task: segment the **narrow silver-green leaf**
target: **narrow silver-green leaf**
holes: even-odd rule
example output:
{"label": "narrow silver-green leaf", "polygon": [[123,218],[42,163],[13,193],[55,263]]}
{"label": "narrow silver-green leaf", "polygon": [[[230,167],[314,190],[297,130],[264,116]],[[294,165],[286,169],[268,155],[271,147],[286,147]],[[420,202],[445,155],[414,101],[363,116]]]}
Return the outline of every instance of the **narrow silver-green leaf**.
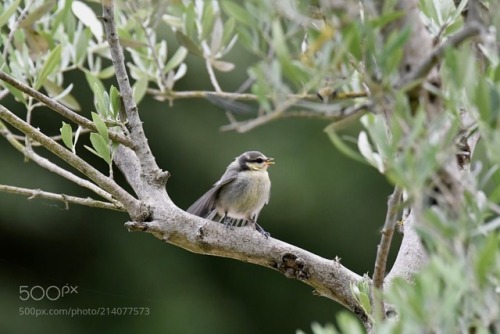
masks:
{"label": "narrow silver-green leaf", "polygon": [[327,133],[330,139],[336,148],[342,153],[352,159],[366,164],[365,160],[361,155],[351,148],[338,136],[336,132],[332,126],[328,126],[324,131]]}
{"label": "narrow silver-green leaf", "polygon": [[117,88],[116,87],[112,85],[110,89],[111,113],[112,112],[113,117],[115,120],[118,119],[119,114],[121,107],[121,96]]}
{"label": "narrow silver-green leaf", "polygon": [[34,89],[39,90],[40,88],[47,78],[55,69],[61,62],[61,56],[62,46],[58,44],[51,52],[41,68],[40,72],[37,77],[34,84]]}
{"label": "narrow silver-green leaf", "polygon": [[214,68],[222,72],[228,72],[232,71],[235,67],[235,66],[233,63],[225,61],[214,60],[210,62]]}
{"label": "narrow silver-green leaf", "polygon": [[145,94],[148,86],[148,80],[145,78],[141,78],[134,83],[133,88],[133,94],[134,100],[138,105],[140,101],[141,101]]}
{"label": "narrow silver-green leaf", "polygon": [[108,145],[104,139],[99,134],[95,133],[91,133],[90,136],[90,140],[95,151],[92,153],[98,153],[96,154],[104,160],[105,160],[108,165],[111,164],[111,153]]}
{"label": "narrow silver-green leaf", "polygon": [[72,129],[70,125],[68,123],[62,122],[63,124],[61,128],[60,127],[61,138],[63,142],[69,149],[73,151],[74,146],[73,142]]}
{"label": "narrow silver-green leaf", "polygon": [[21,0],[16,0],[7,8],[4,11],[0,16],[0,28],[7,23],[9,19],[15,12],[19,6]]}
{"label": "narrow silver-green leaf", "polygon": [[106,118],[108,114],[108,105],[110,105],[105,102],[105,96],[104,98],[105,92],[101,91],[101,87],[96,83],[94,85],[94,103],[98,113]]}
{"label": "narrow silver-green leaf", "polygon": [[97,75],[100,79],[108,79],[112,77],[115,73],[114,66],[109,66],[100,71]]}
{"label": "narrow silver-green leaf", "polygon": [[169,60],[165,66],[165,73],[167,73],[181,64],[187,56],[188,52],[187,48],[181,46]]}
{"label": "narrow silver-green leaf", "polygon": [[221,49],[223,37],[223,29],[224,27],[221,19],[217,18],[213,26],[211,37],[210,49],[212,55],[216,55],[219,51]]}
{"label": "narrow silver-green leaf", "polygon": [[182,46],[186,47],[189,52],[197,56],[203,57],[203,53],[200,47],[195,43],[186,35],[180,31],[178,30],[177,30],[175,35],[177,40]]}
{"label": "narrow silver-green leaf", "polygon": [[59,95],[64,92],[64,96],[60,97],[58,101],[67,107],[75,111],[81,111],[81,107],[75,97],[69,93],[71,87],[64,89],[51,80],[46,80],[43,85],[44,88],[47,92],[50,97],[54,97]]}
{"label": "narrow silver-green leaf", "polygon": [[216,17],[214,14],[214,10],[213,7],[210,2],[205,2],[204,7],[202,19],[202,29],[201,40],[205,40],[208,36],[212,30],[213,28],[214,21]]}
{"label": "narrow silver-green leaf", "polygon": [[46,0],[43,4],[32,11],[29,12],[19,24],[19,27],[22,28],[28,27],[32,25],[50,11],[54,6],[56,2],[55,0]]}
{"label": "narrow silver-green leaf", "polygon": [[103,93],[105,89],[103,83],[93,73],[87,70],[84,71],[85,75],[85,76],[90,88],[93,92],[95,95],[96,93],[96,91],[101,92],[102,95],[102,91]]}
{"label": "narrow silver-green leaf", "polygon": [[234,18],[230,17],[224,24],[223,35],[223,39],[222,43],[226,46],[230,41],[233,38],[234,34],[235,22],[236,22]]}
{"label": "narrow silver-green leaf", "polygon": [[89,48],[89,43],[91,39],[91,32],[90,30],[87,26],[86,28],[80,29],[77,33],[73,46],[75,51],[75,63],[79,65],[83,63],[86,58],[87,53]]}
{"label": "narrow silver-green leaf", "polygon": [[364,292],[360,292],[360,293],[358,296],[360,304],[367,314],[371,314],[371,307],[370,300],[369,296],[365,293]]}
{"label": "narrow silver-green leaf", "polygon": [[253,25],[252,24],[251,20],[249,18],[249,13],[242,7],[234,1],[221,1],[220,4],[224,12],[230,17],[232,17],[236,19],[236,20],[249,26]]}
{"label": "narrow silver-green leaf", "polygon": [[92,112],[91,114],[93,122],[95,125],[99,134],[103,139],[107,143],[109,143],[109,138],[108,129],[105,123],[99,114]]}

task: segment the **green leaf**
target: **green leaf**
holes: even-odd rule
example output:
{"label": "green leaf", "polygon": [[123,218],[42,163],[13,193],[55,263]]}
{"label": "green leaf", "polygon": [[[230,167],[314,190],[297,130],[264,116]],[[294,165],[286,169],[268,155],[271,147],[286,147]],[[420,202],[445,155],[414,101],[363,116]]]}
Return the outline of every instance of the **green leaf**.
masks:
{"label": "green leaf", "polygon": [[0,28],[2,28],[8,21],[11,16],[15,13],[18,8],[21,1],[22,0],[16,0],[7,8],[6,8],[0,16]]}
{"label": "green leaf", "polygon": [[195,34],[196,24],[196,15],[194,6],[194,2],[190,2],[186,7],[184,11],[184,26],[187,36],[192,36]]}
{"label": "green leaf", "polygon": [[372,147],[368,139],[367,133],[364,131],[360,131],[358,138],[358,148],[361,154],[366,160],[366,161],[379,170],[379,172],[383,174],[385,170],[384,162],[383,162],[381,157],[379,153],[373,151]]}
{"label": "green leaf", "polygon": [[165,14],[162,16],[162,20],[168,25],[177,29],[182,28],[183,24],[183,22],[182,18],[176,16]]}
{"label": "green leaf", "polygon": [[[74,96],[69,93],[71,86],[66,89],[68,91],[64,96],[58,99],[58,101],[67,107],[75,111],[81,111],[81,107],[79,103]],[[65,91],[64,89],[51,80],[46,80],[43,85],[44,88],[47,92],[50,97],[54,97],[59,95]]]}
{"label": "green leaf", "polygon": [[87,27],[88,28],[80,29],[78,31],[73,45],[75,52],[75,62],[78,66],[79,65],[83,64],[87,54],[91,37],[91,32],[89,28]]}
{"label": "green leaf", "polygon": [[111,153],[108,145],[102,136],[96,133],[91,133],[90,136],[90,140],[94,149],[94,150],[90,149],[86,145],[85,147],[91,151],[93,153],[105,160],[108,165],[110,165],[112,161],[111,158]]}
{"label": "green leaf", "polygon": [[488,83],[485,79],[479,79],[476,86],[475,97],[475,103],[481,116],[481,120],[488,124],[489,124],[491,117],[491,111],[492,111],[490,103],[490,89]]}
{"label": "green leaf", "polygon": [[93,122],[94,123],[99,134],[105,142],[107,145],[110,141],[109,138],[108,129],[105,123],[99,114],[92,112],[91,114]]}
{"label": "green leaf", "polygon": [[9,84],[5,82],[1,83],[4,85],[15,98],[18,101],[24,104],[28,103],[27,102],[24,95],[21,91]]}
{"label": "green leaf", "polygon": [[360,293],[358,296],[359,301],[366,314],[371,314],[371,307],[370,300],[369,296],[365,293],[364,292],[360,292]]}
{"label": "green leaf", "polygon": [[93,73],[87,70],[84,70],[85,76],[87,80],[88,84],[94,95],[94,105],[96,106],[97,112],[104,116],[108,116],[107,107],[104,103],[104,94],[105,90],[104,86],[99,78]]}
{"label": "green leaf", "polygon": [[390,34],[387,42],[384,46],[381,54],[379,57],[381,66],[384,70],[384,72],[388,75],[395,71],[399,65],[403,54],[403,48],[407,41],[410,35],[411,31],[410,27],[406,26],[402,31],[396,31]]}
{"label": "green leaf", "polygon": [[273,43],[276,52],[281,61],[290,59],[290,54],[288,48],[286,44],[286,40],[280,21],[276,20],[275,20],[272,25],[272,31]]}
{"label": "green leaf", "polygon": [[[340,333],[359,334],[365,333],[365,331],[360,324],[360,323],[353,314],[345,311],[343,311],[338,314],[336,318],[340,331]],[[335,332],[332,333],[336,333],[336,330]]]}
{"label": "green leaf", "polygon": [[228,72],[232,71],[235,67],[235,66],[233,63],[224,61],[214,60],[210,62],[214,68],[222,72]]}
{"label": "green leaf", "polygon": [[249,13],[244,8],[239,5],[234,1],[221,1],[220,4],[223,10],[228,16],[233,18],[242,23],[249,26],[252,26],[252,22],[249,18]]}
{"label": "green leaf", "polygon": [[223,39],[222,41],[223,45],[227,45],[230,41],[234,35],[233,32],[234,32],[235,24],[236,20],[232,17],[230,17],[224,24],[223,35]]}
{"label": "green leaf", "polygon": [[242,27],[244,26],[239,26],[238,28],[237,26],[238,35],[238,39],[241,45],[242,45],[249,50],[254,51],[256,51],[255,44],[257,44],[256,40],[258,40],[258,36],[256,36],[254,41],[254,37],[251,33],[249,29]]}
{"label": "green leaf", "polygon": [[496,233],[490,233],[483,248],[478,252],[477,259],[475,264],[477,276],[481,284],[485,284],[488,279],[489,274],[493,271],[493,267],[495,266],[495,259],[497,256],[500,244],[500,235]]}
{"label": "green leaf", "polygon": [[165,66],[165,73],[167,73],[181,64],[187,56],[188,52],[187,48],[181,46],[169,60]]}
{"label": "green leaf", "polygon": [[221,49],[223,37],[223,29],[224,27],[221,19],[217,18],[213,26],[211,37],[210,49],[212,55],[216,55],[219,51]]}
{"label": "green leaf", "polygon": [[146,91],[148,87],[148,82],[147,78],[141,78],[134,83],[133,88],[133,97],[136,104],[139,104],[142,99],[145,95]]}
{"label": "green leaf", "polygon": [[335,130],[335,126],[332,125],[336,123],[333,123],[328,126],[324,130],[327,134],[334,145],[340,152],[352,159],[363,163],[366,164],[366,162],[364,158],[357,152],[348,146],[337,134]]}
{"label": "green leaf", "polygon": [[83,2],[74,0],[72,4],[72,9],[73,13],[85,26],[89,27],[92,33],[97,41],[102,41],[104,33],[103,27],[101,21],[97,17],[92,8]]}
{"label": "green leaf", "polygon": [[177,41],[183,46],[191,53],[196,56],[203,57],[203,53],[200,47],[195,43],[186,35],[180,31],[178,29],[175,34]]}
{"label": "green leaf", "polygon": [[215,19],[215,17],[213,7],[210,2],[204,2],[204,7],[202,19],[202,29],[201,40],[205,40],[212,30]]}
{"label": "green leaf", "polygon": [[54,6],[56,2],[55,0],[46,0],[43,4],[32,11],[26,16],[25,16],[19,24],[19,27],[22,28],[30,27],[32,25],[50,11]]}
{"label": "green leaf", "polygon": [[74,147],[73,141],[72,130],[71,126],[68,124],[64,122],[62,122],[63,124],[61,128],[60,129],[61,137],[63,142],[69,149],[73,151]]}
{"label": "green leaf", "polygon": [[112,65],[108,67],[107,67],[102,70],[97,74],[98,78],[103,79],[108,79],[112,77],[115,73],[115,70],[113,65]]}
{"label": "green leaf", "polygon": [[[56,31],[59,26],[67,16],[73,16],[68,14],[71,9],[72,0],[66,0],[64,3],[64,7],[60,10],[55,13],[57,13],[55,17],[51,22],[51,34],[54,35]],[[72,38],[68,39],[72,42],[73,40]]]}
{"label": "green leaf", "polygon": [[42,85],[50,74],[54,71],[61,61],[61,56],[62,46],[58,44],[51,52],[48,57],[45,61],[35,81],[34,86],[34,90],[39,90]]}
{"label": "green leaf", "polygon": [[371,27],[374,28],[381,28],[394,21],[405,15],[405,12],[401,11],[390,11],[390,12],[382,14],[382,15],[370,21]]}
{"label": "green leaf", "polygon": [[122,100],[121,102],[121,97],[120,93],[116,87],[112,85],[110,89],[110,95],[111,109],[114,120],[118,119],[120,113]]}
{"label": "green leaf", "polygon": [[108,107],[109,105],[109,96],[106,102],[107,93],[101,90],[99,85],[96,83],[94,86],[94,102],[97,112],[101,115],[105,117],[107,117],[109,113]]}

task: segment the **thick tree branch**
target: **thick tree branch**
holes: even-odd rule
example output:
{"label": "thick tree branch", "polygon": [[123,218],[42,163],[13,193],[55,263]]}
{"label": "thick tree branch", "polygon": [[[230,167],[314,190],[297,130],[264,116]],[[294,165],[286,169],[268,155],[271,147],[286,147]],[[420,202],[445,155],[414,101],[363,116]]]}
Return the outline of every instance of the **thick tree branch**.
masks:
{"label": "thick tree branch", "polygon": [[230,258],[259,265],[279,271],[289,278],[295,278],[313,287],[316,293],[320,295],[336,301],[345,306],[352,311],[362,319],[367,317],[358,304],[350,290],[350,284],[358,284],[363,278],[341,265],[338,261],[325,259],[307,251],[273,238],[266,238],[253,229],[246,227],[239,227],[227,228],[223,225],[188,214],[171,204],[169,204],[160,209],[165,219],[149,222],[140,223],[132,222],[126,224],[130,231],[142,231],[154,234],[157,238],[195,253]]}
{"label": "thick tree branch", "polygon": [[[4,81],[20,91],[37,100],[64,117],[85,128],[92,130],[94,132],[98,132],[93,122],[82,116],[74,112],[60,103],[41,93],[14,78],[2,71],[0,71],[0,80]],[[132,141],[123,135],[110,130],[109,133],[109,137],[114,141],[129,147],[133,146]]]}
{"label": "thick tree branch", "polygon": [[111,0],[102,0],[102,6],[103,12],[102,19],[104,23],[106,38],[108,42],[117,80],[122,98],[124,108],[127,118],[127,126],[130,130],[131,138],[134,143],[134,149],[140,161],[142,173],[145,182],[144,186],[152,185],[152,189],[157,190],[164,187],[168,177],[168,173],[161,171],[157,165],[154,157],[150,150],[138,112],[137,106],[133,98],[133,93],[125,66],[123,53],[116,30],[114,16],[114,2]]}
{"label": "thick tree branch", "polygon": [[4,120],[28,136],[41,143],[47,149],[65,161],[88,177],[101,187],[112,195],[126,207],[133,220],[142,221],[148,214],[146,209],[139,200],[136,199],[123,189],[111,179],[101,173],[82,159],[71,152],[41,132],[19,118],[0,104],[0,118]]}
{"label": "thick tree branch", "polygon": [[120,203],[115,204],[101,201],[95,200],[91,198],[84,198],[66,195],[64,194],[57,194],[36,189],[30,189],[24,188],[5,185],[0,185],[0,192],[4,192],[14,194],[29,196],[28,200],[29,199],[41,198],[63,202],[65,205],[66,209],[69,209],[69,204],[75,204],[98,208],[120,211],[125,211],[124,207]]}

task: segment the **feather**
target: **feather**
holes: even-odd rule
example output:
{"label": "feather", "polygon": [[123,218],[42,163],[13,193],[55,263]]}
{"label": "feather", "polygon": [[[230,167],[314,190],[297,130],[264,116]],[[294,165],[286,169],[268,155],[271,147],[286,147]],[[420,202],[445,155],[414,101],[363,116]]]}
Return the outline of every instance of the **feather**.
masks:
{"label": "feather", "polygon": [[235,180],[238,174],[237,170],[233,168],[235,166],[229,165],[226,171],[219,181],[216,182],[210,190],[209,190],[189,207],[186,211],[189,213],[196,215],[200,217],[205,218],[215,209],[215,202],[218,195],[220,189],[225,185]]}

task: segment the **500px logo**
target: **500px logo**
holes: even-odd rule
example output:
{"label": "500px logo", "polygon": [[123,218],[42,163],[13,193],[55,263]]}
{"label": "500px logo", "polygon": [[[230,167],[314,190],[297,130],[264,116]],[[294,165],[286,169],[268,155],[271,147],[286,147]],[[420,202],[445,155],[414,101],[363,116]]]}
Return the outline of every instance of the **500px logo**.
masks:
{"label": "500px logo", "polygon": [[19,296],[20,300],[25,301],[30,300],[39,301],[45,299],[47,299],[51,301],[55,301],[69,294],[76,294],[79,292],[77,290],[78,286],[71,286],[67,284],[61,287],[53,285],[47,287],[43,287],[38,285],[30,287],[31,286],[23,285],[19,286]]}

